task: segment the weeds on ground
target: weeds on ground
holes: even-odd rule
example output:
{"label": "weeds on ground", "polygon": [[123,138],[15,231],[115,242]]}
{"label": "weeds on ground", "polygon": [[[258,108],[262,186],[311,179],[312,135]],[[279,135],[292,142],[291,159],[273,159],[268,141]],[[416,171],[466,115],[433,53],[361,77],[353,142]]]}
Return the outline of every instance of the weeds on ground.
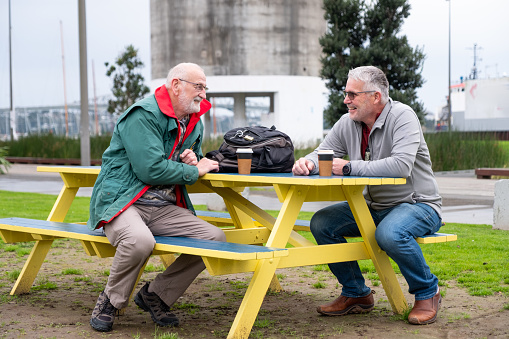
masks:
{"label": "weeds on ground", "polygon": [[61,273],[63,275],[83,275],[83,271],[81,269],[71,268],[66,268],[68,269],[64,269]]}
{"label": "weeds on ground", "polygon": [[154,339],[179,339],[179,337],[178,333],[173,333],[167,332],[161,333],[161,329],[160,328],[156,326],[155,328],[154,335]]}
{"label": "weeds on ground", "polygon": [[327,286],[326,284],[320,281],[317,282],[312,285],[314,287],[312,288],[321,289],[326,288]]}
{"label": "weeds on ground", "polygon": [[266,328],[273,327],[275,323],[275,321],[267,319],[258,319],[258,317],[253,326],[255,328]]}
{"label": "weeds on ground", "polygon": [[185,311],[190,314],[195,314],[200,308],[200,306],[193,303],[176,303],[171,307],[174,309],[184,310]]}

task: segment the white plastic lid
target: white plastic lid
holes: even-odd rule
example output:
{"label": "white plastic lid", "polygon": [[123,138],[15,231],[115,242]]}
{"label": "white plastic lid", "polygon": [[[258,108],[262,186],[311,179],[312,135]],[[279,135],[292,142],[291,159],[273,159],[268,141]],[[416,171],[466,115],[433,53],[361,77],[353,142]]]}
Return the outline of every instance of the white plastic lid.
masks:
{"label": "white plastic lid", "polygon": [[250,148],[238,148],[237,151],[237,153],[253,153],[252,149]]}

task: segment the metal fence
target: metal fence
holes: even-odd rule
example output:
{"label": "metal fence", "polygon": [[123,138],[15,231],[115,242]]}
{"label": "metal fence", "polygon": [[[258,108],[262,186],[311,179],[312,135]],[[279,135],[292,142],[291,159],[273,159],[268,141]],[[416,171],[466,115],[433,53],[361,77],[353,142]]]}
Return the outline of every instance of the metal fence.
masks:
{"label": "metal fence", "polygon": [[[45,134],[66,135],[71,138],[79,136],[81,113],[80,105],[71,105],[67,107],[67,114],[64,106],[38,107],[24,107],[15,109],[14,130],[14,138],[35,134]],[[89,109],[89,125],[90,135],[98,135],[111,134],[113,130],[117,117],[107,112],[107,105],[99,105],[97,111]],[[10,140],[10,114],[9,109],[0,109],[0,140]]]}

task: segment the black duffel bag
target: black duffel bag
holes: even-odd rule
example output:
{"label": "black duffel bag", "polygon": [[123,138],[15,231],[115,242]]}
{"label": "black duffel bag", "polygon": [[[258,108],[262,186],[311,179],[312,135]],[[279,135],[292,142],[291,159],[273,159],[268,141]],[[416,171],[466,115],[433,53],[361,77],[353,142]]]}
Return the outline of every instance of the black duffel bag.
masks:
{"label": "black duffel bag", "polygon": [[208,152],[205,156],[210,159],[215,160],[219,162],[219,172],[238,172],[238,167],[236,150],[239,148],[251,148],[253,152],[251,171],[256,173],[271,172],[291,172],[295,161],[294,154],[294,146],[289,136],[278,130],[273,126],[270,128],[262,126],[247,127],[235,128],[225,133],[223,142],[218,150]]}

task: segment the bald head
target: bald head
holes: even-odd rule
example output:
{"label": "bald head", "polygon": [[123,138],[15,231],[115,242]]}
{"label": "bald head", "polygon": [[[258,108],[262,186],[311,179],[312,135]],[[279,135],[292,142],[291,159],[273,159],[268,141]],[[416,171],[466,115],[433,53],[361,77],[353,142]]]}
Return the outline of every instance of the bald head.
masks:
{"label": "bald head", "polygon": [[200,112],[202,100],[206,99],[206,77],[202,68],[194,63],[181,63],[172,68],[169,72],[166,82],[166,88],[169,94],[173,109],[175,114],[180,121],[185,115],[187,115]]}
{"label": "bald head", "polygon": [[181,63],[170,69],[166,81],[166,88],[170,90],[171,84],[173,79],[186,79],[190,73],[198,72],[199,73],[203,73],[204,75],[204,71],[199,65],[192,63]]}

